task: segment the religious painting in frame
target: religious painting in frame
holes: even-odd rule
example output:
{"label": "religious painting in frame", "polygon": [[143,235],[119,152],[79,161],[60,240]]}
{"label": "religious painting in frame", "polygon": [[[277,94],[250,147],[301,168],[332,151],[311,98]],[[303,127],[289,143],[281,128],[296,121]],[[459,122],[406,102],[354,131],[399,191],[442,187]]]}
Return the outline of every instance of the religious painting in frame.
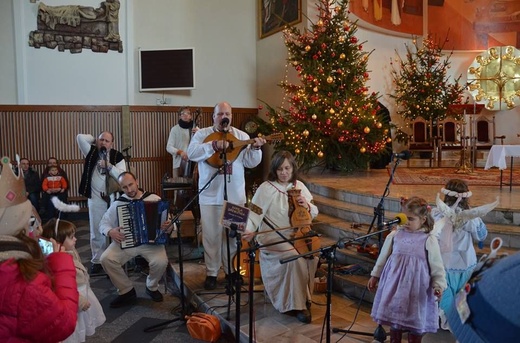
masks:
{"label": "religious painting in frame", "polygon": [[286,27],[301,22],[301,12],[302,0],[257,0],[258,4],[258,10],[259,34],[260,38],[264,38],[282,30]]}

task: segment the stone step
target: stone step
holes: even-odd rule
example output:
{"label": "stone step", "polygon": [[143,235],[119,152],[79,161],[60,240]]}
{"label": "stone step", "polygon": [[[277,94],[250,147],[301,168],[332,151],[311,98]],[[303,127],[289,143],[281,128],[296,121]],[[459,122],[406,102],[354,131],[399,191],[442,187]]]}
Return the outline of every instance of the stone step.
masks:
{"label": "stone step", "polygon": [[[330,223],[329,226],[333,229],[337,229],[348,232],[348,228],[357,223],[368,228],[374,219],[374,206],[364,205],[358,203],[364,203],[371,204],[369,200],[374,197],[367,196],[367,201],[360,200],[364,195],[358,194],[356,199],[357,203],[351,203],[346,201],[331,199],[321,195],[313,194],[314,202],[318,207],[320,211],[320,216],[324,216],[321,221]],[[503,215],[505,213],[498,211],[493,211],[482,218],[486,224],[489,233],[485,243],[489,244],[494,237],[498,237],[502,238],[505,247],[516,249],[520,249],[520,228],[516,225],[502,223],[495,218]],[[398,212],[385,210],[385,221],[393,219]],[[323,226],[324,233],[328,229]],[[326,233],[331,235],[334,231]],[[339,238],[343,238],[337,232]],[[511,214],[507,217],[512,218]],[[387,203],[385,200],[385,209]]]}
{"label": "stone step", "polygon": [[[358,209],[360,213],[373,215],[374,208],[380,203],[382,197],[342,189],[338,189],[312,182],[306,182],[306,185],[313,195],[316,202],[320,202],[320,212],[329,213],[335,211],[339,213],[344,206],[342,204],[349,204],[347,208]],[[482,218],[486,224],[493,224],[510,225],[513,227],[509,230],[504,228],[500,229],[500,232],[504,231],[508,232],[513,231],[518,231],[520,235],[520,211],[512,210],[508,208],[503,208],[499,206]],[[401,198],[385,197],[383,205],[387,214],[386,218],[393,218],[392,216],[401,211]],[[435,206],[434,201],[430,205]]]}

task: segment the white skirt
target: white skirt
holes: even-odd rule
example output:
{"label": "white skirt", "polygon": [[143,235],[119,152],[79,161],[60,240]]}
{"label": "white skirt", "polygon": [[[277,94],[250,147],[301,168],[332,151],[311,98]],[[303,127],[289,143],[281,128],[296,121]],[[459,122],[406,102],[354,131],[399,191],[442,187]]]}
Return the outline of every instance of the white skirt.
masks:
{"label": "white skirt", "polygon": [[86,336],[90,336],[95,333],[95,329],[103,324],[106,319],[101,305],[88,284],[78,287],[79,294],[85,296],[90,304],[89,309],[85,311],[79,310],[77,322],[75,330],[73,334],[63,341],[63,343],[68,343],[85,342]]}

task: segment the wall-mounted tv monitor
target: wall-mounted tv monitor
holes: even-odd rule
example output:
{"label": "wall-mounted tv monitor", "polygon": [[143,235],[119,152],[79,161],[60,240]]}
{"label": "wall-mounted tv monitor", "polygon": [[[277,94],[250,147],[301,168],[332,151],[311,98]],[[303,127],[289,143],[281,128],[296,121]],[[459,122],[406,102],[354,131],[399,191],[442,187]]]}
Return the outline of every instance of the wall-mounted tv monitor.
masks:
{"label": "wall-mounted tv monitor", "polygon": [[139,49],[139,92],[151,91],[184,90],[195,89],[195,79],[194,48],[185,48],[181,49]]}

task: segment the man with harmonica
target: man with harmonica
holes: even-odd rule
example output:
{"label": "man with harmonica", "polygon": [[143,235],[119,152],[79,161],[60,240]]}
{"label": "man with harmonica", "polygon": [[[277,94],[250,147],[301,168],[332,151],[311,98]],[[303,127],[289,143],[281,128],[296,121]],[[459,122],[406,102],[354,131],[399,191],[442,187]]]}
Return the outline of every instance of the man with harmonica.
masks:
{"label": "man with harmonica", "polygon": [[[101,263],[105,271],[116,288],[119,294],[117,298],[110,303],[110,307],[115,308],[133,304],[136,299],[136,292],[132,282],[127,275],[122,267],[131,259],[139,255],[143,257],[149,264],[149,273],[146,280],[146,293],[151,297],[153,301],[159,302],[163,301],[163,296],[158,289],[158,284],[167,267],[168,259],[164,245],[145,242],[137,246],[123,249],[122,246],[126,239],[123,226],[119,221],[118,207],[124,206],[135,200],[142,200],[145,202],[159,202],[161,199],[158,195],[140,190],[136,177],[130,172],[123,172],[118,178],[119,185],[124,194],[113,202],[103,217],[100,224],[100,232],[111,239],[111,243],[101,257]],[[161,230],[171,231],[170,222],[167,220],[161,224]]]}

